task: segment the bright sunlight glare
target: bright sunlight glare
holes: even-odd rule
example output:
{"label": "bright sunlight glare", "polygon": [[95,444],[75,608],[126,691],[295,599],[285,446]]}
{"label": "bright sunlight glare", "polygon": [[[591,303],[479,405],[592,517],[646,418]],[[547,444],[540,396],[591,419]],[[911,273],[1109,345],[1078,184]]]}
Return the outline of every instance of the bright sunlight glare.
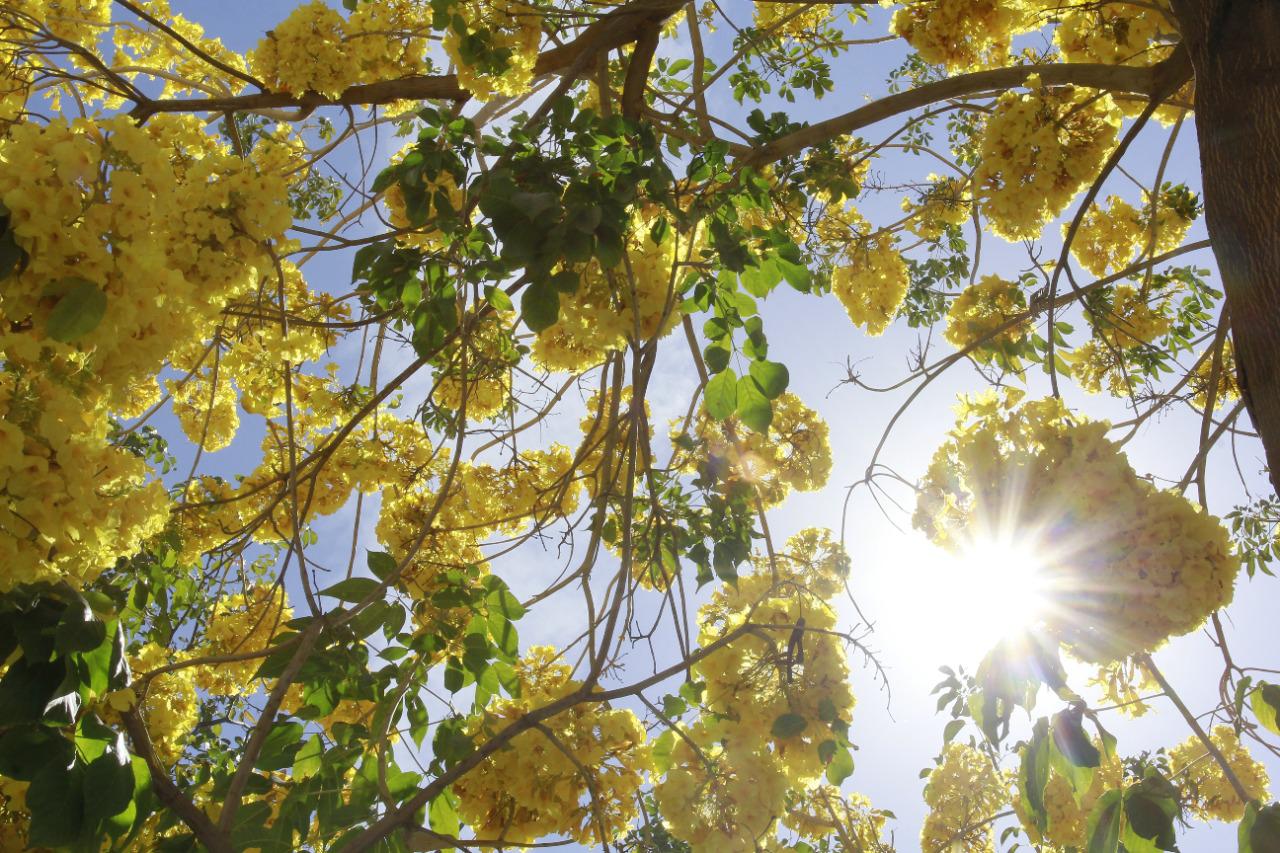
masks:
{"label": "bright sunlight glare", "polygon": [[909,545],[892,563],[880,565],[875,572],[877,612],[882,624],[905,624],[914,627],[907,644],[920,665],[933,666],[948,664],[976,665],[983,655],[1001,639],[1033,623],[1044,609],[1043,564],[1031,543],[1004,537],[973,541],[956,554],[937,547],[918,535],[911,535]]}

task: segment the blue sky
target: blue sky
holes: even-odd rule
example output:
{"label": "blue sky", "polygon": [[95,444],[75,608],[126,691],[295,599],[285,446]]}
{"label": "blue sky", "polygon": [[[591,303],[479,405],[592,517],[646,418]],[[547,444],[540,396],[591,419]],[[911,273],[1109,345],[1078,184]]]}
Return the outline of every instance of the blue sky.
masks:
{"label": "blue sky", "polygon": [[[969,628],[961,614],[943,614],[933,604],[945,564],[909,533],[911,496],[900,488],[895,494],[908,510],[882,512],[863,488],[849,501],[847,545],[853,558],[852,594],[876,628],[870,640],[891,678],[892,704],[868,670],[854,662],[854,686],[859,699],[851,735],[860,746],[855,774],[845,786],[896,812],[898,849],[912,850],[924,810],[918,774],[940,750],[943,717],[935,716],[929,692],[943,664],[975,666],[982,651],[963,638]],[[887,422],[906,392],[877,394],[840,383],[851,363],[870,384],[885,384],[905,375],[905,354],[919,342],[917,332],[899,324],[874,340],[852,327],[835,297],[815,298],[781,288],[770,297],[764,310],[772,357],[791,367],[792,390],[822,413],[831,427],[835,467],[827,490],[795,495],[769,518],[777,540],[805,526],[824,525],[840,530],[844,487],[859,480]],[[919,475],[953,419],[951,408],[958,392],[980,389],[983,381],[962,364],[933,385],[892,433],[881,458],[910,479]],[[765,110],[786,109],[798,120],[816,120],[842,113],[883,92],[886,75],[906,54],[901,43],[856,48],[835,66],[836,94],[816,103],[764,105]],[[1151,420],[1126,447],[1137,470],[1176,481],[1194,454],[1200,420],[1185,412]],[[279,0],[174,3],[233,49],[247,50],[294,6]],[[1236,659],[1264,667],[1271,659],[1270,578],[1246,579],[1242,574],[1229,615]],[[1203,635],[1174,640],[1156,659],[1193,709],[1204,710],[1216,704],[1215,686],[1202,676],[1220,666],[1216,651]],[[659,365],[651,401],[656,426],[683,411],[696,384],[682,343],[673,336]],[[1176,744],[1189,734],[1167,703],[1135,725],[1113,715],[1111,721],[1125,754]],[[1225,444],[1209,458],[1210,506],[1219,515],[1247,498]],[[493,566],[517,591],[533,591],[561,566],[556,554],[521,555]],[[203,470],[218,473],[244,472],[255,463],[261,428],[245,415],[242,434],[229,450],[206,455]],[[574,621],[581,605],[568,596],[548,602],[550,611],[522,624],[523,643],[562,641],[565,620]],[[1027,265],[1025,249],[989,235],[983,241],[982,272],[1012,278]],[[305,268],[311,286],[336,293],[349,287],[350,257],[344,252],[320,255]],[[1143,134],[1125,162],[1141,180],[1150,182],[1166,133],[1154,127]],[[1193,127],[1184,128],[1169,169],[1169,179],[1198,187]],[[538,441],[577,441],[580,407],[573,402],[539,428]],[[1183,851],[1233,849],[1234,827],[1217,826],[1182,836]],[[1258,444],[1243,439],[1238,446],[1239,465],[1255,495],[1267,493]],[[349,508],[316,524],[323,540],[345,555],[353,516]],[[1079,394],[1067,384],[1066,399],[1090,417],[1127,418],[1118,402]],[[901,194],[886,193],[859,206],[873,223],[896,220]],[[890,154],[874,167],[896,179],[899,168],[918,178],[937,168],[925,162]],[[742,116],[722,83],[710,97],[712,113]],[[361,545],[372,548],[376,498],[366,502]],[[359,346],[354,338],[338,346],[333,359],[350,365]],[[1048,381],[1036,374],[1027,374],[1031,397],[1048,393]],[[875,9],[863,34],[883,34],[885,13]],[[1115,176],[1106,189],[1136,200],[1131,186]],[[708,50],[723,56],[724,30],[710,39]],[[1055,225],[1046,230],[1047,255],[1056,256]],[[183,461],[178,470],[184,475],[191,455],[176,441]],[[350,153],[333,160],[338,169],[353,166]],[[682,37],[663,46],[674,54],[685,47]],[[724,8],[743,16],[746,4],[736,0]],[[405,390],[409,401],[424,390],[417,381]],[[1200,266],[1213,268],[1211,256],[1192,256]],[[950,352],[946,344],[935,340],[934,357]],[[1272,777],[1280,783],[1280,765],[1271,761]],[[394,141],[377,155],[385,158],[399,143]],[[647,652],[638,649],[638,665],[647,665]],[[1189,240],[1204,237],[1199,222]]]}

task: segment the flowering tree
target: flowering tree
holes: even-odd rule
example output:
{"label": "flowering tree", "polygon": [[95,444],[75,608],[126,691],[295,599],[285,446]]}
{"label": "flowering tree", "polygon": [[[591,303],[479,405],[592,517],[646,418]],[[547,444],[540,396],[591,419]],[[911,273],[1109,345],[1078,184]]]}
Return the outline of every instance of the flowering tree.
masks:
{"label": "flowering tree", "polygon": [[[975,389],[914,489],[916,528],[947,550],[1020,530],[1044,548],[1046,604],[972,673],[948,671],[938,691],[950,716],[926,790],[921,849],[979,851],[1018,841],[1042,850],[1172,850],[1178,819],[1239,822],[1240,850],[1278,850],[1280,818],[1254,750],[1280,754],[1280,687],[1232,655],[1221,619],[1240,570],[1267,570],[1276,505],[1270,498],[1235,510],[1230,529],[1208,512],[1207,458],[1249,410],[1271,463],[1280,462],[1275,266],[1277,6],[1224,1],[917,0],[884,12],[871,4],[374,0],[301,4],[241,56],[162,0],[17,0],[0,4],[4,69],[0,105],[0,556],[0,845],[6,849],[427,850],[569,843],[629,850],[889,850],[891,814],[848,789],[856,740],[849,667],[877,661],[837,606],[851,572],[841,535],[815,527],[775,540],[767,519],[791,492],[826,488],[833,462],[828,426],[769,353],[767,301],[778,287],[845,308],[853,325],[875,337],[895,322],[942,333],[914,354],[907,406],[945,371],[968,370]],[[1129,465],[1123,431],[1065,405],[1069,386],[1131,406],[1131,429],[1173,409],[1195,414],[1201,445],[1173,489],[1157,488]],[[1208,626],[1223,656],[1212,726],[1181,700],[1152,657],[1167,640]],[[856,88],[832,72],[880,41],[903,47],[886,94],[811,125],[757,104],[848,101]],[[1187,724],[1186,742],[1135,755],[1109,732],[1103,710],[1142,713],[1153,690]],[[655,425],[649,405],[659,353],[698,377],[683,420]],[[1196,117],[1210,240],[1186,241],[1203,207],[1170,151]],[[521,645],[517,628],[556,598],[578,602],[560,647]],[[564,569],[534,593],[516,595],[519,560],[551,551]],[[1024,244],[1029,261],[1019,274],[981,264],[982,240]],[[1148,183],[1125,157],[1141,134],[1165,141]],[[540,442],[541,424],[568,410],[582,423],[573,444]],[[207,463],[241,432],[261,437],[219,477]],[[309,271],[336,254],[352,265],[350,285]],[[1213,250],[1226,298],[1189,255]],[[1064,657],[1097,669],[1090,684],[1067,677]],[[873,458],[864,486],[894,475]]]}

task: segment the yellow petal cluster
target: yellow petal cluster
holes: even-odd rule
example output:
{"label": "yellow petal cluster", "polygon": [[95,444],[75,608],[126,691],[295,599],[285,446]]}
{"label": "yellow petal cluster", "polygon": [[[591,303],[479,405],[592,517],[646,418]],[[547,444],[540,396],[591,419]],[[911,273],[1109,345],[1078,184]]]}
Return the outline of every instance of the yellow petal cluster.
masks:
{"label": "yellow petal cluster", "polygon": [[1072,420],[1062,402],[1049,398],[1020,405],[990,395],[968,403],[959,424],[933,458],[918,498],[914,524],[939,544],[950,547],[1012,529],[1035,540],[1037,551],[1049,556],[1042,576],[1049,602],[1042,617],[1045,628],[1083,660],[1104,663],[1156,648],[1169,638],[1193,631],[1213,612],[1229,603],[1239,565],[1222,524],[1175,492],[1158,490],[1135,473],[1120,448],[1106,438],[1108,423]]}
{"label": "yellow petal cluster", "polygon": [[[1185,808],[1193,815],[1203,820],[1238,821],[1243,817],[1245,806],[1226,777],[1222,767],[1196,735],[1169,750],[1170,769],[1173,779],[1183,791]],[[1270,799],[1268,774],[1264,766],[1251,755],[1230,725],[1219,725],[1208,735],[1251,799],[1265,802]]]}
{"label": "yellow petal cluster", "polygon": [[845,308],[852,322],[863,328],[871,335],[879,335],[887,328],[904,300],[909,284],[908,270],[904,259],[895,247],[895,238],[887,233],[846,249],[845,263],[836,265],[831,277],[832,290]]}
{"label": "yellow petal cluster", "polygon": [[960,293],[952,303],[947,315],[944,338],[959,349],[975,346],[970,355],[978,361],[990,362],[1000,353],[1015,357],[1017,348],[1031,334],[1032,326],[1030,318],[1025,318],[1002,331],[998,331],[1016,317],[1026,312],[1026,301],[1019,284],[993,275],[987,275]]}
{"label": "yellow petal cluster", "polygon": [[1001,95],[979,139],[979,163],[973,175],[973,191],[994,232],[1011,241],[1037,238],[1045,224],[1063,212],[1077,193],[1097,176],[1114,145],[1122,116],[1110,96],[1068,87],[1044,88],[1035,74],[1027,80],[1027,93],[1007,92]]}
{"label": "yellow petal cluster", "polygon": [[[637,794],[650,767],[643,726],[630,710],[610,708],[602,703],[580,703],[544,721],[540,728],[522,732],[453,784],[461,816],[479,838],[501,838],[512,844],[523,844],[551,835],[565,835],[584,845],[604,844],[624,834],[637,812]],[[517,665],[518,698],[494,700],[483,713],[469,721],[468,730],[480,743],[532,711],[577,692],[582,683],[571,678],[570,668],[558,662],[555,649],[535,645]]]}
{"label": "yellow petal cluster", "polygon": [[921,848],[926,853],[995,853],[994,826],[988,819],[1001,811],[1008,800],[1009,783],[993,765],[991,759],[978,749],[959,742],[953,742],[945,748],[940,764],[931,771],[926,783],[924,798],[929,808],[920,836]]}

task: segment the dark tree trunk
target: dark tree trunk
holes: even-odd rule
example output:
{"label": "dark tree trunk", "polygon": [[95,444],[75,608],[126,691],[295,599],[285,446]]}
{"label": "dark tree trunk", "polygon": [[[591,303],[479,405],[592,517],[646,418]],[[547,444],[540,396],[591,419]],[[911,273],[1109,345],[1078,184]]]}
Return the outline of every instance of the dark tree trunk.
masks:
{"label": "dark tree trunk", "polygon": [[1241,383],[1254,425],[1261,436],[1274,488],[1280,479],[1280,0],[1173,0],[1173,7],[1195,71],[1195,118],[1203,173],[1205,216],[1225,290]]}

